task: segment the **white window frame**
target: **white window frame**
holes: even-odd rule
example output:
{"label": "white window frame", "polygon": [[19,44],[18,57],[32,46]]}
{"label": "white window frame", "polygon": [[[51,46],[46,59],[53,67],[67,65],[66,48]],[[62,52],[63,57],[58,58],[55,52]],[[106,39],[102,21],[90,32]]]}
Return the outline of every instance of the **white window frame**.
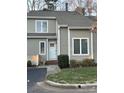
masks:
{"label": "white window frame", "polygon": [[[48,33],[48,20],[35,20],[35,32],[38,33]],[[37,32],[37,23],[38,21],[43,22],[47,22],[47,31],[45,32]]]}
{"label": "white window frame", "polygon": [[[76,56],[80,56],[89,55],[89,38],[72,38],[72,55]],[[81,51],[82,53],[81,49],[82,51],[81,46],[81,40],[83,39],[87,39],[87,46],[88,50],[87,48],[88,52],[87,50],[88,53],[86,54],[82,54]],[[74,54],[74,41],[75,39],[79,39],[80,41],[80,54]]]}
{"label": "white window frame", "polygon": [[[42,55],[46,55],[46,41],[39,41],[39,54]],[[41,53],[41,43],[44,43],[44,53]]]}

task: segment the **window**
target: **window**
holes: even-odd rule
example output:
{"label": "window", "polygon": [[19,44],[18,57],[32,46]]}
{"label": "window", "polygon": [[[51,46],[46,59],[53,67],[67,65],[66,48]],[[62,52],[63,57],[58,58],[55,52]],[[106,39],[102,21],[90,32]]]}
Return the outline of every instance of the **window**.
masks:
{"label": "window", "polygon": [[43,33],[48,32],[47,29],[48,31],[47,27],[48,29],[48,24],[47,20],[36,20],[36,32]]}
{"label": "window", "polygon": [[50,43],[50,47],[54,47],[54,43]]}
{"label": "window", "polygon": [[81,51],[82,49],[81,53],[83,54],[87,54],[88,52],[87,39],[81,39],[81,48],[82,46]]}
{"label": "window", "polygon": [[39,44],[39,52],[41,55],[45,55],[45,42],[44,41],[40,41]]}
{"label": "window", "polygon": [[74,54],[80,54],[80,39],[74,39]]}
{"label": "window", "polygon": [[88,38],[76,38],[74,39],[73,40],[73,54],[76,55],[83,55],[88,54],[88,42],[89,44]]}

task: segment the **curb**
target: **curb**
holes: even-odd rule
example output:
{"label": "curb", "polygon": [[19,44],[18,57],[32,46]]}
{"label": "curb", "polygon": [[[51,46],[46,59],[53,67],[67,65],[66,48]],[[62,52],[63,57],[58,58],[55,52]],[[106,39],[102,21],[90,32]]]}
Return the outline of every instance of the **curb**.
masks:
{"label": "curb", "polygon": [[85,88],[89,88],[96,89],[97,88],[97,84],[96,83],[90,84],[64,84],[58,83],[48,80],[46,80],[45,83],[49,85],[54,87],[65,88],[76,88],[80,89]]}

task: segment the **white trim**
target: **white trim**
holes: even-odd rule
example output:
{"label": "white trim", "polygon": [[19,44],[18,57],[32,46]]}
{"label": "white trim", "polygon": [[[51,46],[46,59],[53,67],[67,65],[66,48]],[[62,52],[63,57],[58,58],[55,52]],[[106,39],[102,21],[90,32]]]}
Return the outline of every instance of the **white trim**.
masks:
{"label": "white trim", "polygon": [[[46,41],[39,41],[39,54],[42,55],[46,55]],[[44,43],[44,53],[41,53],[40,43]]]}
{"label": "white trim", "polygon": [[46,36],[48,37],[44,36],[27,36],[27,38],[38,38],[42,39],[40,38],[44,39],[48,38],[49,39],[57,39],[57,36]]}
{"label": "white trim", "polygon": [[69,61],[69,65],[70,63],[70,31],[68,27],[68,51]]}
{"label": "white trim", "polygon": [[60,55],[60,26],[58,26],[58,35],[57,44],[58,46],[57,50],[57,54]]}
{"label": "white trim", "polygon": [[93,59],[94,58],[93,51],[93,32],[91,30],[91,58]]}
{"label": "white trim", "polygon": [[[89,38],[72,38],[72,55],[75,56],[88,56],[89,54]],[[86,54],[81,54],[81,49],[82,51],[81,46],[81,39],[87,39],[87,43],[88,53]],[[79,39],[80,41],[80,54],[74,54],[74,39]]]}
{"label": "white trim", "polygon": [[[56,49],[57,49],[57,45],[55,41],[50,41],[48,45],[48,46],[50,50],[50,44],[53,43],[54,43]],[[56,60],[57,58],[57,51],[56,53],[56,58],[54,59],[49,59],[49,57],[48,55],[48,60]],[[47,53],[49,54],[49,52]],[[55,51],[56,51],[56,50],[55,49]]]}
{"label": "white trim", "polygon": [[58,23],[56,19],[56,36],[58,32]]}
{"label": "white trim", "polygon": [[93,27],[86,27],[74,26],[69,26],[65,24],[66,25],[62,24],[64,25],[59,25],[59,27],[68,27],[70,29],[91,29]]}
{"label": "white trim", "polygon": [[89,38],[87,38],[87,42],[88,50],[88,56],[90,54],[89,51],[90,50],[89,43]]}
{"label": "white trim", "polygon": [[37,55],[37,66],[39,63],[39,55]]}
{"label": "white trim", "polygon": [[59,25],[59,27],[68,27],[68,25]]}
{"label": "white trim", "polygon": [[47,38],[47,61],[48,59],[48,54],[49,48],[48,50],[49,47],[48,40]]}
{"label": "white trim", "polygon": [[69,29],[91,29],[91,27],[84,27],[74,26],[70,26]]}
{"label": "white trim", "polygon": [[[49,28],[48,24],[48,20],[35,20],[35,33],[48,33],[48,26]],[[37,21],[43,22],[47,22],[47,32],[37,32]]]}
{"label": "white trim", "polygon": [[91,27],[86,27],[74,26],[63,25],[59,25],[59,27],[68,27],[70,29],[80,29],[78,30],[87,29],[91,29]]}
{"label": "white trim", "polygon": [[27,16],[27,18],[36,18],[49,19],[56,19],[56,17],[51,17],[53,16],[49,17],[51,16],[47,17],[35,16]]}
{"label": "white trim", "polygon": [[[80,41],[80,56],[82,51],[81,39],[80,39],[79,43]],[[74,52],[73,53],[75,56]],[[74,40],[74,39],[73,38],[73,40]]]}

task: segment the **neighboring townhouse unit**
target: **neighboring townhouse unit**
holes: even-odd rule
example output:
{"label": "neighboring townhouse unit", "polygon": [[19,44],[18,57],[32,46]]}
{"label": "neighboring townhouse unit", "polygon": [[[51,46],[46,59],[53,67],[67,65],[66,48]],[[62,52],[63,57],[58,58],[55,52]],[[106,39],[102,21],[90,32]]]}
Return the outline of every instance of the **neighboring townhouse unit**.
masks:
{"label": "neighboring townhouse unit", "polygon": [[85,58],[93,58],[96,62],[97,56],[97,36],[95,31],[95,33],[91,31],[91,24],[94,22],[89,17],[83,16],[75,12],[63,11],[43,11],[39,10],[41,11],[30,11],[27,15],[27,55],[29,59],[32,55],[37,55],[37,54],[42,56],[44,60],[57,60],[57,56],[61,54],[65,54],[68,55],[70,60],[74,59],[75,60],[82,60]]}

